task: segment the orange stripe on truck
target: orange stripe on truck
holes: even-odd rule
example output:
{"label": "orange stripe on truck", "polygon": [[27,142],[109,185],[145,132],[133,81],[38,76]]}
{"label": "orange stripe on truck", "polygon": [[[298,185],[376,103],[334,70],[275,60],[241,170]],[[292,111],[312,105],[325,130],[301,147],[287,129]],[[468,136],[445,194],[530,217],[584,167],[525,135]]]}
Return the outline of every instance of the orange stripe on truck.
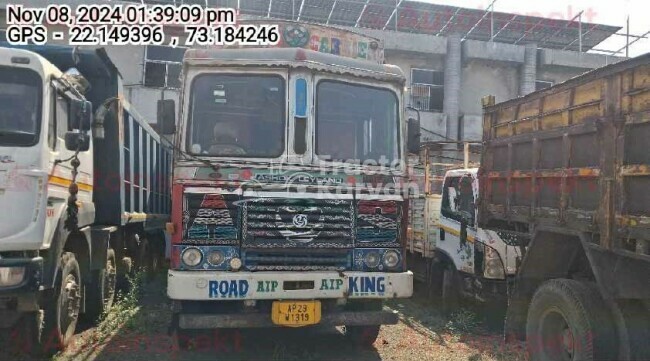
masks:
{"label": "orange stripe on truck", "polygon": [[[70,179],[50,175],[48,180],[48,184],[61,186],[68,187],[72,184],[72,180]],[[94,187],[90,184],[78,182],[77,183],[79,190],[88,191],[92,191]]]}

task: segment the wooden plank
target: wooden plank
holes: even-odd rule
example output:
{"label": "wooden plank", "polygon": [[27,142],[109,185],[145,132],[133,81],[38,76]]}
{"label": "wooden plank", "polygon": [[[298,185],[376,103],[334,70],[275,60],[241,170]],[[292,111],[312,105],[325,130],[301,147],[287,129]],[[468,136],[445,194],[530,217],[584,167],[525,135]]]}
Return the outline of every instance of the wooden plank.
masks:
{"label": "wooden plank", "polygon": [[[650,54],[599,69],[548,89],[488,107],[483,110],[492,117],[491,130],[486,132],[483,160],[482,187],[506,181],[507,194],[494,198],[486,192],[480,209],[488,215],[481,220],[497,219],[523,223],[550,224],[575,230],[586,230],[598,235],[600,246],[606,249],[614,250],[621,247],[620,239],[629,236],[649,240],[648,233],[639,233],[639,229],[649,230],[650,214],[625,214],[626,206],[624,180],[635,181],[635,189],[639,188],[639,177],[650,177],[650,164],[625,164],[624,124],[647,124],[650,120]],[[551,144],[553,138],[562,139],[562,167],[557,169],[538,169],[540,160],[547,160],[540,143]],[[512,144],[528,143],[532,145],[533,169],[515,169]],[[576,183],[582,186],[586,181],[599,183],[597,211],[588,211],[576,208],[593,201],[580,189],[581,194],[576,194]],[[522,204],[514,204],[513,200],[523,201],[514,194],[514,183],[523,184],[528,178],[534,194],[527,211],[521,208]],[[560,190],[559,206],[539,199],[538,188],[556,179]],[[500,147],[508,146],[508,169],[494,167],[494,157]],[[598,157],[598,162],[595,166],[583,151]],[[594,144],[585,133],[597,134],[598,141]],[[644,159],[635,147],[635,159]],[[560,164],[546,162],[550,168],[560,167]],[[548,205],[555,208],[542,208],[540,204]],[[573,205],[571,197],[579,200]],[[641,133],[636,132],[635,142]]]}

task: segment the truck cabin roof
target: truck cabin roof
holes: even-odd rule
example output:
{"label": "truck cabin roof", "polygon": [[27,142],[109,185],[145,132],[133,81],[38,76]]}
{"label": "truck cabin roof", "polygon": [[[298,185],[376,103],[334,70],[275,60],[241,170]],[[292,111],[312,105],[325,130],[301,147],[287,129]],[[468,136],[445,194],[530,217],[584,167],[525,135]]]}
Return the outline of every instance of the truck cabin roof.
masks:
{"label": "truck cabin roof", "polygon": [[52,73],[59,77],[61,73],[60,69],[54,65],[49,61],[40,55],[30,51],[24,49],[5,46],[6,43],[0,42],[0,50],[5,54],[10,54],[11,57],[18,57],[27,59],[27,61],[20,62],[20,64],[29,65],[34,69],[42,72],[46,74]]}
{"label": "truck cabin roof", "polygon": [[445,175],[447,177],[459,177],[464,176],[468,174],[471,174],[475,176],[478,174],[478,168],[469,168],[465,169],[456,169],[448,170]]}
{"label": "truck cabin roof", "polygon": [[185,65],[196,66],[252,66],[304,68],[340,74],[346,74],[402,84],[406,83],[403,73],[399,67],[392,65],[378,64],[368,61],[350,58],[299,48],[250,48],[248,49],[190,49],[185,54],[184,61]]}
{"label": "truck cabin roof", "polygon": [[40,55],[57,67],[63,72],[71,68],[76,68],[88,79],[96,77],[111,77],[119,74],[119,72],[108,56],[103,48],[82,48],[70,46],[48,45],[14,45],[4,42],[0,42],[0,46],[4,47],[20,49],[31,51]]}
{"label": "truck cabin roof", "polygon": [[6,42],[0,42],[0,47],[12,48],[25,50],[33,52],[41,56],[47,60],[61,71],[64,72],[71,68],[75,68],[90,82],[91,86],[86,97],[96,106],[102,103],[108,98],[117,96],[120,73],[103,48],[82,48],[70,46],[46,45],[12,45]]}

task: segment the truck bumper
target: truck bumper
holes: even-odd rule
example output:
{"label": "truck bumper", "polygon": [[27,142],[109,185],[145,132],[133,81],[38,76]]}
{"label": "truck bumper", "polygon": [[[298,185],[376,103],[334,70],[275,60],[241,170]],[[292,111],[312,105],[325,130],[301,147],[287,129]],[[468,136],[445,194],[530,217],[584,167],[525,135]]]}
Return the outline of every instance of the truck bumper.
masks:
{"label": "truck bumper", "polygon": [[18,258],[20,259],[8,258],[0,259],[0,268],[19,267],[24,269],[23,279],[19,283],[10,286],[4,285],[0,285],[0,328],[7,328],[13,326],[20,317],[23,312],[35,311],[39,309],[38,302],[38,293],[41,283],[43,268],[43,260],[40,256],[33,258]]}
{"label": "truck bumper", "polygon": [[407,298],[413,294],[413,274],[409,271],[401,273],[366,272],[335,272],[329,271],[317,272],[242,272],[186,271],[180,271],[170,270],[168,274],[168,296],[174,300],[187,300],[206,301],[275,300],[279,299],[290,300],[329,299],[374,299]]}
{"label": "truck bumper", "polygon": [[[178,326],[183,329],[205,329],[228,328],[259,328],[282,327],[273,323],[269,314],[254,313],[254,314],[181,314],[178,315]],[[390,324],[396,324],[399,320],[396,312],[386,311],[338,312],[323,314],[318,326],[364,326]]]}

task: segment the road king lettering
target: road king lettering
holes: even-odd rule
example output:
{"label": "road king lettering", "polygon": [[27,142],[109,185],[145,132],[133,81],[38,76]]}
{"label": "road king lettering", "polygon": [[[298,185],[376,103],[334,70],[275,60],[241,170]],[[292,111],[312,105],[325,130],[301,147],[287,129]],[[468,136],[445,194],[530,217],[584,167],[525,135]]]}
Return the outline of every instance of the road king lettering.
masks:
{"label": "road king lettering", "polygon": [[363,295],[372,294],[383,295],[385,291],[385,277],[381,276],[366,276],[362,277],[349,277],[349,292],[353,295]]}
{"label": "road king lettering", "polygon": [[278,283],[279,285],[278,281],[258,281],[257,293],[258,292],[262,293],[275,292],[276,288],[277,290]]}
{"label": "road king lettering", "polygon": [[324,279],[321,281],[321,285],[320,290],[339,290],[343,284],[343,280],[341,279]]}
{"label": "road king lettering", "polygon": [[232,280],[228,281],[226,280],[222,281],[209,281],[209,298],[242,298],[246,296],[249,289],[249,285],[247,280],[238,280],[240,281]]}

